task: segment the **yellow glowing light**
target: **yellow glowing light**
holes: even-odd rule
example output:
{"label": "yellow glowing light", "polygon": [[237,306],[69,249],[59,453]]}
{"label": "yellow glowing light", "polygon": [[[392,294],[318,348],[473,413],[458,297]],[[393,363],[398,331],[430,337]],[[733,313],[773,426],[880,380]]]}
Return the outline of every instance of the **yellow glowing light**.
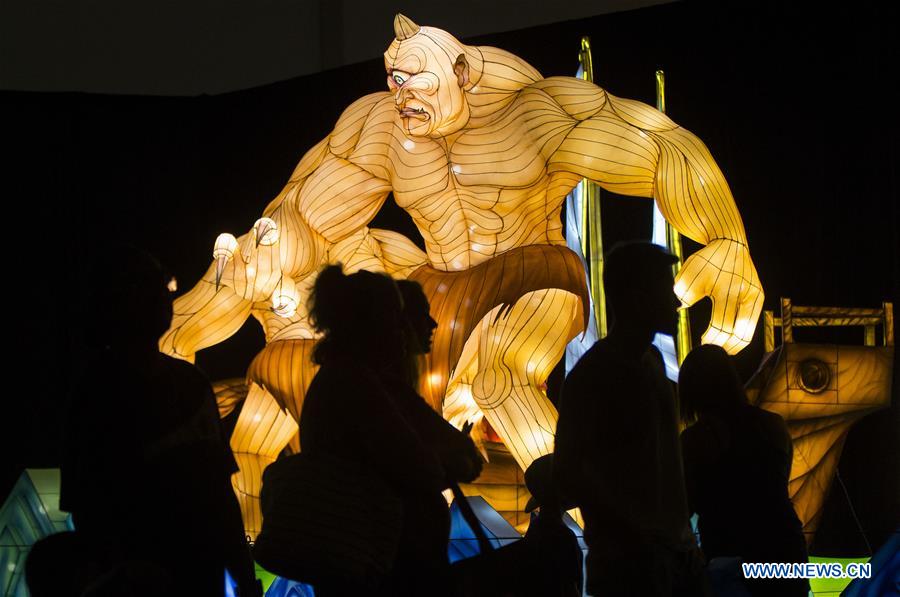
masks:
{"label": "yellow glowing light", "polygon": [[279,232],[278,227],[275,221],[268,217],[264,217],[257,220],[254,225],[254,229],[256,237],[257,245],[268,246],[274,245],[279,239]]}
{"label": "yellow glowing light", "polygon": [[288,277],[284,277],[279,288],[272,294],[272,310],[278,315],[284,317],[290,317],[295,314],[299,303],[299,295],[292,279]]}
{"label": "yellow glowing light", "polygon": [[[455,380],[448,389],[441,410],[444,418],[454,426],[460,429],[467,424],[475,425],[485,417],[474,399],[472,392],[471,384]],[[470,365],[463,377],[467,378],[478,368]],[[472,436],[477,439],[477,432]]]}
{"label": "yellow glowing light", "polygon": [[[749,324],[734,325],[739,318],[755,322],[762,307],[762,290],[747,247],[744,229],[726,181],[703,143],[657,110],[638,102],[613,96],[592,83],[569,77],[544,77],[524,60],[497,48],[468,46],[440,28],[420,27],[398,15],[393,42],[384,57],[388,69],[413,59],[436,83],[415,90],[434,110],[426,120],[411,116],[418,107],[399,86],[367,95],[346,108],[329,135],[305,154],[283,188],[240,242],[223,235],[221,246],[217,243],[215,288],[211,268],[201,283],[177,301],[172,328],[161,341],[162,350],[190,359],[194,350],[225,340],[252,314],[264,325],[268,347],[312,335],[308,319],[296,309],[309,292],[306,284],[325,263],[337,262],[407,277],[422,283],[438,325],[423,391],[429,404],[439,409],[456,370],[464,347],[471,344],[475,363],[471,378],[473,399],[523,467],[552,448],[557,413],[542,389],[551,365],[559,360],[569,339],[584,330],[588,306],[583,263],[566,248],[558,217],[564,196],[582,177],[618,194],[656,199],[662,214],[679,232],[704,246],[686,260],[676,280],[678,296],[687,306],[708,295],[714,304],[710,336],[734,353],[743,348]],[[366,227],[392,192],[400,206],[418,205],[409,211],[424,238],[425,254],[406,241],[377,234]],[[277,351],[259,377],[268,388],[291,366],[290,353]],[[301,404],[303,387],[292,386],[292,401]],[[445,194],[448,174],[458,192]],[[256,250],[280,242],[280,251]],[[446,150],[451,135],[454,142],[451,161]]]}
{"label": "yellow glowing light", "polygon": [[459,394],[460,399],[463,404],[473,406],[476,404],[472,395],[471,386],[470,384],[462,384]]}
{"label": "yellow glowing light", "polygon": [[[508,252],[467,271],[448,274],[429,268],[422,268],[411,277],[422,285],[438,323],[429,360],[432,375],[424,394],[430,404],[443,407],[443,413],[455,424],[462,424],[480,410],[497,431],[521,467],[526,468],[534,458],[551,451],[557,414],[541,386],[555,363],[561,358],[567,342],[583,329],[586,288],[583,270],[578,256],[563,247],[529,247]],[[527,283],[537,285],[534,291],[522,287],[520,278],[502,275],[511,271],[534,272]],[[472,299],[470,308],[460,309],[465,297]],[[469,294],[473,286],[484,290],[481,294]],[[504,297],[503,306],[496,306],[496,297]],[[479,409],[473,412],[469,405],[473,404]],[[553,277],[540,279],[547,272]]]}
{"label": "yellow glowing light", "polygon": [[[879,409],[890,406],[895,346],[859,346],[787,343],[779,347],[748,383],[748,395],[761,407],[781,415],[787,424],[793,441],[793,457],[788,491],[808,541],[812,541],[822,516],[826,496],[836,472],[844,442],[851,428],[857,421]],[[804,364],[817,361],[827,373],[821,388],[805,388],[802,379]]]}
{"label": "yellow glowing light", "polygon": [[733,334],[743,340],[751,341],[755,328],[755,321],[747,318],[741,318],[736,321]]}
{"label": "yellow glowing light", "polygon": [[230,444],[239,467],[239,472],[232,476],[232,481],[242,513],[246,533],[254,539],[261,527],[261,516],[259,502],[262,473],[269,464],[274,461],[298,430],[297,424],[291,416],[281,408],[273,396],[255,383],[251,382],[243,405],[230,440]]}
{"label": "yellow glowing light", "polygon": [[704,343],[722,345],[730,338],[729,334],[722,330],[710,329],[703,335],[702,340]]}
{"label": "yellow glowing light", "polygon": [[213,255],[214,260],[223,257],[227,259],[231,259],[238,248],[238,243],[236,238],[231,234],[227,233],[223,233],[217,236],[214,246]]}
{"label": "yellow glowing light", "polygon": [[226,265],[233,257],[238,248],[238,244],[237,240],[232,234],[226,233],[222,233],[216,239],[214,244],[213,255],[216,264],[215,275],[215,285],[218,288]]}
{"label": "yellow glowing light", "polygon": [[[267,344],[250,365],[246,377],[260,385],[269,398],[257,404],[262,411],[249,407],[257,390],[251,390],[232,436],[232,447],[241,469],[233,478],[247,533],[254,537],[260,523],[258,496],[262,471],[284,448],[295,434],[305,392],[316,371],[311,356],[316,336],[306,313],[301,308],[309,294],[322,259],[327,257],[343,263],[363,263],[376,270],[383,270],[397,277],[405,277],[425,262],[425,254],[405,237],[395,232],[364,228],[333,253],[320,252],[311,237],[286,232],[291,230],[302,231],[305,224],[296,216],[278,219],[284,238],[301,239],[305,241],[287,248],[288,261],[275,251],[260,260],[260,252],[255,250],[253,229],[234,243],[220,241],[220,249],[233,251],[235,269],[227,268],[221,286],[212,286],[214,268],[210,268],[202,281],[174,301],[172,326],[160,340],[160,351],[193,362],[195,352],[226,340],[239,329],[252,313],[262,326]],[[290,316],[279,315],[271,309],[271,299],[279,287],[282,276],[294,280],[298,298],[298,311]],[[247,393],[245,384],[243,392],[231,389],[232,384],[216,392],[220,415],[225,416]],[[245,249],[250,259],[239,258]],[[286,271],[302,273],[290,275]]]}

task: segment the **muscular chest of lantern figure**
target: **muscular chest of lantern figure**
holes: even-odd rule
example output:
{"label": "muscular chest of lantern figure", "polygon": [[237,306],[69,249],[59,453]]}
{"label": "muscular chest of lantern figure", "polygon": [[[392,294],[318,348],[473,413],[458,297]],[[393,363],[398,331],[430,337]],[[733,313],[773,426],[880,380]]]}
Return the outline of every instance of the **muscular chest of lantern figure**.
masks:
{"label": "muscular chest of lantern figure", "polygon": [[391,144],[389,164],[392,188],[398,205],[410,213],[425,241],[427,255],[432,266],[440,270],[455,271],[469,268],[516,247],[533,244],[564,244],[559,213],[562,200],[578,179],[567,175],[551,177],[547,172],[547,163],[520,115],[513,110],[489,124],[463,130],[447,138],[434,139],[396,134],[404,129],[400,120]]}

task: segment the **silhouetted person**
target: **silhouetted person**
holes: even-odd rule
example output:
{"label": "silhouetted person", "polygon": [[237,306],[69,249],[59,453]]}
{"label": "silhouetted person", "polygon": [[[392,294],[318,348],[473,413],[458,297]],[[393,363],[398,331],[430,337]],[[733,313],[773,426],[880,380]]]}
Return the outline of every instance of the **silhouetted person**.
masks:
{"label": "silhouetted person", "polygon": [[610,596],[633,595],[642,597],[703,594],[702,562],[690,530],[681,461],[674,393],[666,377],[660,353],[650,344],[656,332],[674,334],[679,303],[673,292],[672,255],[649,243],[631,243],[615,247],[606,258],[605,288],[614,320],[608,337],[598,342],[581,358],[565,380],[556,437],[554,470],[562,490],[582,508],[589,551],[586,564],[588,594]]}
{"label": "silhouetted person", "polygon": [[[583,584],[583,555],[576,536],[563,520],[565,511],[575,506],[561,495],[553,479],[553,454],[536,458],[524,473],[525,482],[531,496],[524,509],[531,514],[531,520],[524,538],[489,551],[482,551],[479,555],[458,561],[453,566],[460,583],[461,595],[477,597],[581,597]],[[539,507],[541,512],[534,512]]]}
{"label": "silhouetted person", "polygon": [[[685,359],[679,374],[679,393],[682,418],[685,423],[694,423],[681,434],[686,481],[691,510],[697,513],[702,548],[707,558],[740,558],[744,562],[807,562],[807,552],[801,524],[789,499],[788,484],[792,460],[792,443],[786,424],[779,415],[750,405],[731,359],[723,349],[717,346],[708,345],[696,348]],[[805,596],[810,588],[806,579],[745,581],[753,595]],[[736,576],[743,577],[740,568],[735,564]]]}
{"label": "silhouetted person", "polygon": [[118,578],[127,581],[135,570],[160,568],[171,578],[171,587],[158,589],[169,595],[223,595],[225,566],[239,582],[242,595],[259,594],[230,477],[237,467],[221,431],[214,395],[208,382],[192,364],[160,354],[156,342],[169,325],[173,310],[168,275],[150,255],[129,247],[113,248],[92,274],[86,326],[98,353],[75,390],[68,419],[62,469],[60,508],[72,513],[74,525],[94,561],[109,577],[97,594],[115,594]]}
{"label": "silhouetted person", "polygon": [[[418,398],[409,385],[404,359],[408,356],[402,300],[396,284],[390,277],[365,271],[344,275],[339,266],[329,266],[320,273],[314,286],[310,314],[314,325],[323,335],[314,352],[314,360],[321,365],[306,394],[300,420],[301,447],[304,453],[329,455],[359,464],[384,480],[400,496],[404,512],[399,551],[392,571],[376,595],[439,595],[448,590],[446,583],[447,542],[449,526],[447,505],[441,493],[446,486],[446,473],[437,454],[429,446],[425,434],[419,434],[410,414],[409,393]],[[317,586],[319,596],[362,594],[357,587],[342,584],[338,586]],[[419,416],[435,415],[423,404],[428,411]],[[396,376],[398,381],[389,385],[388,380]]]}
{"label": "silhouetted person", "polygon": [[396,281],[403,303],[403,310],[402,315],[404,328],[405,346],[404,357],[398,370],[394,374],[406,377],[413,387],[418,387],[425,363],[424,355],[428,354],[431,350],[434,331],[438,325],[430,313],[430,305],[420,284],[414,281],[404,279]]}
{"label": "silhouetted person", "polygon": [[105,571],[96,566],[87,553],[86,546],[79,534],[70,531],[52,534],[37,541],[32,545],[25,562],[25,578],[31,597],[52,597],[79,596],[93,579]]}
{"label": "silhouetted person", "polygon": [[562,520],[566,510],[575,507],[561,496],[553,479],[553,454],[536,458],[524,473],[525,484],[532,495],[525,508],[525,512],[532,512],[539,507],[539,512],[532,515],[528,529],[523,540],[526,545],[526,562],[528,569],[524,570],[517,594],[523,597],[581,597],[583,587],[583,555],[574,532]]}
{"label": "silhouetted person", "polygon": [[177,594],[172,588],[172,579],[168,571],[157,564],[144,560],[131,560],[123,561],[111,568],[101,566],[93,559],[89,545],[85,543],[82,533],[68,531],[50,535],[39,540],[31,547],[25,564],[25,577],[31,597],[154,597],[161,595]]}
{"label": "silhouetted person", "polygon": [[[471,482],[481,473],[483,461],[470,437],[454,427],[431,408],[417,390],[419,386],[420,367],[424,362],[423,356],[430,351],[433,333],[437,326],[429,311],[429,304],[420,285],[415,281],[399,280],[397,284],[403,301],[402,317],[404,328],[405,349],[393,368],[388,370],[383,377],[386,388],[403,416],[428,449],[436,456],[444,472],[443,489],[449,488],[451,483]],[[435,496],[434,505],[425,502],[411,507],[420,509],[417,515],[419,529],[409,528],[410,539],[406,545],[401,545],[396,574],[408,578],[415,578],[420,574],[416,568],[428,570],[430,575],[440,580],[441,589],[432,595],[449,594],[451,581],[447,549],[450,530],[449,510],[444,498]],[[422,594],[421,590],[412,593]]]}
{"label": "silhouetted person", "polygon": [[429,312],[429,304],[420,285],[416,282],[400,279],[397,283],[403,302],[402,314],[404,329],[405,349],[393,368],[389,368],[383,378],[402,413],[425,443],[437,456],[446,474],[445,487],[449,487],[450,482],[470,482],[480,474],[484,461],[469,436],[454,427],[428,405],[424,398],[417,393],[420,374],[419,366],[425,361],[421,357],[430,352],[432,336],[437,324]]}

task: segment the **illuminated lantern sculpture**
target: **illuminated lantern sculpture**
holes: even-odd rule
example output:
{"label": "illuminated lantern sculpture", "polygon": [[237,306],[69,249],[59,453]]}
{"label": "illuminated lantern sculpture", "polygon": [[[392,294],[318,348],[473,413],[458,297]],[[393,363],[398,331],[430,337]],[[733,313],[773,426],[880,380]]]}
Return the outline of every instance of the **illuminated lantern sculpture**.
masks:
{"label": "illuminated lantern sculpture", "polygon": [[271,218],[259,218],[254,225],[254,232],[257,245],[270,246],[276,243],[279,237],[277,224]]}
{"label": "illuminated lantern sculpture", "polygon": [[277,316],[289,318],[296,313],[300,298],[298,294],[294,283],[291,278],[283,278],[278,289],[272,294],[272,310]]}
{"label": "illuminated lantern sculpture", "polygon": [[[789,493],[808,542],[812,540],[819,523],[826,498],[835,475],[845,441],[852,425],[865,416],[890,405],[894,355],[892,303],[885,303],[882,309],[802,307],[792,305],[790,299],[782,299],[782,316],[777,321],[771,312],[766,311],[765,338],[767,355],[756,374],[748,383],[748,396],[756,404],[781,416],[787,423],[793,442],[793,459],[790,477]],[[866,346],[799,343],[794,342],[793,330],[794,326],[864,326],[866,330]],[[877,325],[884,326],[883,346],[875,346],[874,332]],[[774,330],[777,325],[782,328],[782,345],[775,349]]]}
{"label": "illuminated lantern sculpture", "polygon": [[234,253],[238,250],[238,243],[234,236],[227,233],[223,233],[218,236],[216,240],[213,252],[213,257],[215,261],[216,269],[216,286],[218,287],[220,283],[222,274],[228,262],[234,257]]}
{"label": "illuminated lantern sculpture", "polygon": [[[355,267],[380,269],[421,282],[438,324],[424,390],[425,399],[438,411],[449,394],[466,398],[454,401],[454,420],[465,420],[465,404],[483,413],[522,468],[552,449],[557,413],[543,390],[545,379],[571,339],[584,329],[589,309],[583,264],[566,246],[559,214],[566,195],[583,177],[621,195],[653,198],[675,230],[705,246],[685,261],[674,290],[687,305],[709,295],[713,302],[712,321],[703,338],[736,353],[749,342],[763,303],[762,288],[750,257],[743,225],[727,183],[703,142],[655,109],[635,101],[615,97],[589,82],[569,77],[544,78],[524,60],[497,48],[464,45],[444,30],[419,26],[400,14],[394,20],[395,39],[384,54],[388,89],[358,99],[343,112],[331,133],[305,154],[283,189],[261,214],[276,224],[279,238],[272,246],[239,241],[243,258],[227,262],[218,291],[212,269],[195,288],[176,301],[173,327],[160,344],[164,351],[184,358],[233,334],[260,301],[269,300],[279,280],[290,278],[302,289],[323,264],[352,258]],[[275,362],[274,340],[310,343],[313,335],[300,311],[288,320],[267,309],[258,311],[270,344],[251,366],[251,378],[266,388],[281,387],[277,402],[296,416],[306,386],[291,381],[290,363]],[[424,239],[425,255],[400,236],[366,228],[391,191],[398,205],[409,213]],[[200,329],[215,312],[215,321],[208,332]]]}
{"label": "illuminated lantern sculpture", "polygon": [[404,277],[425,262],[425,256],[411,241],[394,232],[364,228],[321,251],[298,219],[281,209],[275,219],[259,219],[248,233],[237,239],[226,233],[216,239],[213,264],[199,284],[175,300],[173,324],[160,341],[161,351],[191,361],[197,351],[225,340],[240,328],[251,314],[262,324],[268,345],[252,360],[245,380],[228,380],[214,385],[221,416],[225,416],[243,402],[230,443],[240,470],[232,479],[241,509],[247,534],[254,538],[261,527],[259,500],[262,472],[296,436],[303,396],[316,371],[311,359],[315,335],[306,310],[306,303],[319,265],[330,261],[343,263],[348,272],[366,269]]}
{"label": "illuminated lantern sculpture", "polygon": [[300,188],[289,188],[284,192],[297,195],[299,210],[326,238],[353,218],[349,209],[338,217],[326,208],[331,198],[322,194],[323,177],[358,175],[361,182],[354,200],[360,219],[381,204],[389,185],[398,204],[410,213],[424,237],[428,263],[410,276],[424,285],[438,324],[430,357],[428,399],[436,405],[460,382],[524,469],[535,457],[552,450],[556,413],[540,387],[569,340],[583,328],[586,307],[584,274],[579,260],[565,247],[558,215],[564,197],[583,176],[620,194],[655,198],[664,216],[678,231],[706,246],[687,259],[676,281],[676,294],[689,305],[707,295],[713,299],[713,317],[704,341],[719,343],[734,354],[748,343],[762,307],[762,289],[750,257],[741,220],[724,177],[702,142],[655,109],[638,102],[617,98],[588,82],[570,77],[544,78],[523,60],[496,48],[466,46],[444,31],[417,25],[400,14],[395,20],[395,39],[384,55],[390,93],[369,95],[349,107],[339,121],[317,166]]}

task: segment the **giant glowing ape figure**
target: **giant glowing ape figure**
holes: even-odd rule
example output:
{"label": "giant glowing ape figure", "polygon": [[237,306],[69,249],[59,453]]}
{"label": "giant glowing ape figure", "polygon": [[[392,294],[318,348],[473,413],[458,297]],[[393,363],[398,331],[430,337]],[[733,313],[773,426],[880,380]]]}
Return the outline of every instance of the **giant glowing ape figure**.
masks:
{"label": "giant glowing ape figure", "polygon": [[[584,273],[578,258],[565,247],[559,214],[565,196],[583,176],[616,193],[655,199],[667,220],[681,233],[705,246],[687,259],[676,280],[675,291],[686,305],[708,295],[713,301],[712,321],[703,338],[736,353],[750,341],[763,303],[763,292],[749,254],[743,225],[727,183],[703,142],[656,110],[636,101],[618,98],[588,82],[568,77],[544,78],[522,59],[497,48],[464,45],[443,30],[418,26],[401,14],[394,21],[395,39],[384,54],[389,90],[362,97],[343,112],[331,133],[307,152],[280,194],[267,207],[263,216],[293,226],[293,233],[280,239],[280,271],[254,301],[265,299],[283,276],[302,281],[335,256],[333,249],[363,231],[390,193],[413,219],[425,242],[427,262],[408,274],[423,285],[438,323],[424,395],[436,409],[450,395],[457,418],[467,402],[481,410],[523,468],[537,457],[552,450],[556,411],[540,388],[570,339],[583,329],[587,304]],[[220,330],[238,329],[223,323],[250,313],[246,300],[211,290],[209,278],[201,303],[192,302],[193,311],[203,310]],[[169,353],[179,350],[163,343]]]}

